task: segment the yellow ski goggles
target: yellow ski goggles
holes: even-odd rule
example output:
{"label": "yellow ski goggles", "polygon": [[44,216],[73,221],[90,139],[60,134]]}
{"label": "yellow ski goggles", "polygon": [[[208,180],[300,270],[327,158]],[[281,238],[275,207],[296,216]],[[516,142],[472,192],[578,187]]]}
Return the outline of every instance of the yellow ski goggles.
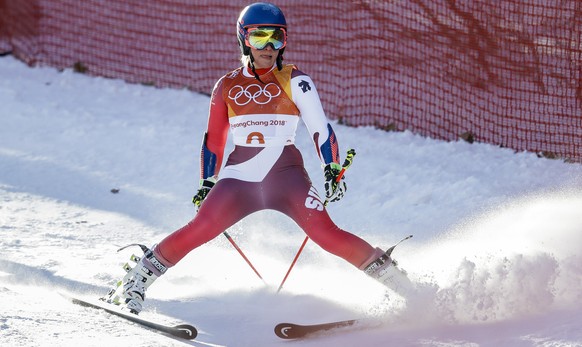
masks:
{"label": "yellow ski goggles", "polygon": [[246,45],[261,50],[265,48],[270,44],[272,45],[273,49],[277,50],[281,49],[285,47],[287,42],[287,36],[285,28],[271,27],[257,27],[247,29],[247,33],[245,39]]}

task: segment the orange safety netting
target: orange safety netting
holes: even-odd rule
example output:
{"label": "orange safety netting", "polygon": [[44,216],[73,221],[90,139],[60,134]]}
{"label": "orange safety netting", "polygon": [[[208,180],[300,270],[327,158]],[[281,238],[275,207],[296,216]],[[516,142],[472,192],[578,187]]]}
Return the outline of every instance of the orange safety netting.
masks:
{"label": "orange safety netting", "polygon": [[[329,117],[351,125],[370,125],[393,130],[406,130],[439,139],[456,140],[461,136],[518,150],[525,150],[582,162],[582,2],[575,0],[482,0],[304,1],[282,0],[277,2],[287,16],[289,39],[285,57],[314,79]],[[239,65],[239,52],[236,41],[235,22],[246,1],[132,0],[0,0],[0,53],[10,52],[27,63],[77,69],[86,73],[173,88],[187,87],[208,94],[217,79]]]}

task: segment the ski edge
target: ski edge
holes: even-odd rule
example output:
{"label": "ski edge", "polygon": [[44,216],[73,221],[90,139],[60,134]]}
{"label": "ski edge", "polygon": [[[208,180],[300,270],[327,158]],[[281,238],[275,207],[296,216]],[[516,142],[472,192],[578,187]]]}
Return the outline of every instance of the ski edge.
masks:
{"label": "ski edge", "polygon": [[110,307],[104,306],[109,304],[81,298],[65,293],[61,293],[61,295],[68,299],[73,303],[82,306],[102,310],[108,313],[125,319],[129,321],[150,329],[183,339],[192,340],[196,338],[198,333],[196,328],[189,324],[181,324],[174,326],[165,325],[143,318],[131,313],[121,311],[115,307]]}

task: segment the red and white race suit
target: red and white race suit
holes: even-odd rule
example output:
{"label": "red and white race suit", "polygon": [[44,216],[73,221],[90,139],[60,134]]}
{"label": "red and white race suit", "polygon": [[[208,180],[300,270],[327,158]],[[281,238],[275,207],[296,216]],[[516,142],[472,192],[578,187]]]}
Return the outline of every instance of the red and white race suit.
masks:
{"label": "red and white race suit", "polygon": [[[210,191],[193,220],[161,241],[154,250],[156,256],[170,266],[174,265],[193,249],[211,240],[246,216],[259,210],[270,209],[282,212],[294,220],[314,242],[327,251],[344,259],[361,269],[378,256],[378,251],[362,239],[339,228],[330,218],[318,193],[304,168],[302,156],[294,144],[296,129],[300,119],[304,122],[313,140],[322,164],[339,163],[338,144],[334,133],[326,117],[313,81],[293,65],[285,65],[281,71],[275,67],[260,75],[261,82],[246,68],[241,67],[227,74],[216,83],[211,96],[208,124],[201,151],[201,178],[218,177],[218,182]],[[235,146],[222,169],[224,151],[229,129]]]}

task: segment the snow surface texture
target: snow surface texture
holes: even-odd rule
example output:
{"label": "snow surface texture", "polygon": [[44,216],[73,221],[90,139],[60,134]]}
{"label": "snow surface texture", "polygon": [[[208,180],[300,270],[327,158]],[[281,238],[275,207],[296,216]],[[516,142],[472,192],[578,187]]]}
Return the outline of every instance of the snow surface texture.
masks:
{"label": "snow surface texture", "polygon": [[[196,342],[183,342],[155,333],[97,311],[73,305],[59,295],[59,290],[97,298],[124,274],[121,268],[133,250],[116,253],[119,246],[137,242],[152,245],[190,220],[195,212],[190,200],[197,189],[199,170],[198,156],[208,110],[208,97],[183,90],[164,90],[46,68],[30,68],[11,57],[1,57],[0,70],[0,346],[126,345],[131,346],[509,346],[582,346],[582,166],[539,158],[533,153],[518,153],[486,144],[446,143],[407,133],[389,133],[369,128],[335,127],[343,153],[352,146],[358,152],[347,175],[348,193],[343,200],[328,207],[331,215],[340,226],[363,237],[375,246],[386,248],[410,233],[415,236],[395,249],[394,256],[424,290],[408,303],[348,264],[309,242],[281,293],[275,291],[304,237],[292,220],[268,210],[248,217],[228,231],[265,278],[264,285],[222,235],[191,253],[150,288],[143,315],[171,323],[188,322],[201,330]],[[279,321],[307,324],[369,316],[371,327],[288,343],[277,338],[272,330]],[[322,190],[321,168],[305,128],[301,126],[296,139],[314,183]]]}

